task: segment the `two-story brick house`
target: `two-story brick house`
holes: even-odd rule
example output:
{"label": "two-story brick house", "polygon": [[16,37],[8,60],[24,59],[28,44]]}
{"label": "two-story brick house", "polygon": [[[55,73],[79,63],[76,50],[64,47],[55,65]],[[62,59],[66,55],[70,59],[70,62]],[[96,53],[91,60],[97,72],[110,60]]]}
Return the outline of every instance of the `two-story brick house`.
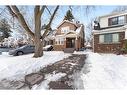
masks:
{"label": "two-story brick house", "polygon": [[93,35],[93,50],[94,52],[105,53],[112,53],[123,48],[123,47],[125,43],[126,38],[127,40],[127,12],[122,12],[120,13],[113,13],[108,15],[100,16],[99,18],[99,22],[98,26],[94,26]]}
{"label": "two-story brick house", "polygon": [[74,22],[66,20],[63,21],[58,25],[56,30],[53,32],[55,33],[52,37],[48,37],[48,39],[49,39],[53,38],[52,39],[54,50],[59,51],[63,50],[67,48],[72,48],[76,50],[78,50],[83,47],[84,47],[84,35],[85,37],[84,32],[84,25],[79,23],[80,22]]}

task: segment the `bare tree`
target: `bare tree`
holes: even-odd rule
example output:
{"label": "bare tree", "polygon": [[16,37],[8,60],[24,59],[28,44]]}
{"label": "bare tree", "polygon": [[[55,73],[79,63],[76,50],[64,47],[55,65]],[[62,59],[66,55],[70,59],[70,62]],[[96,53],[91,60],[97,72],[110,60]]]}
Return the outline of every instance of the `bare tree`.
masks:
{"label": "bare tree", "polygon": [[93,18],[91,18],[90,23],[87,24],[86,29],[87,32],[86,41],[92,44],[93,38],[93,34],[92,33],[93,29],[93,25],[94,21],[97,21],[97,17]]}
{"label": "bare tree", "polygon": [[119,12],[127,11],[127,6],[117,6],[112,12],[112,13]]}
{"label": "bare tree", "polygon": [[23,28],[25,29],[26,33],[30,35],[34,41],[35,47],[35,51],[34,56],[35,58],[43,56],[43,41],[47,33],[48,33],[51,26],[51,25],[56,13],[59,8],[59,6],[56,6],[56,7],[50,17],[48,24],[47,23],[46,28],[42,36],[41,33],[41,23],[42,25],[41,19],[42,15],[44,12],[44,10],[48,7],[46,6],[41,6],[43,7],[39,6],[35,6],[34,9],[34,31],[32,31],[26,21],[24,16],[23,15],[20,11],[18,7],[16,6],[5,6],[7,7],[9,12],[12,16],[16,18]]}

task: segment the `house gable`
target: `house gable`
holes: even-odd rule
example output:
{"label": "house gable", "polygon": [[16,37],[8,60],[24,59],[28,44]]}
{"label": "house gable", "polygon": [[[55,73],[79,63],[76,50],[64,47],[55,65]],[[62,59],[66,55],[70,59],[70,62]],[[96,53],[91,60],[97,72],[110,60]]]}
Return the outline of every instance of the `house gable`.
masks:
{"label": "house gable", "polygon": [[68,27],[69,29],[70,30],[75,31],[77,28],[76,24],[72,23],[74,22],[67,21],[63,21],[57,28],[57,30],[56,35],[60,35],[65,33],[63,31],[62,33],[62,28],[64,28]]}

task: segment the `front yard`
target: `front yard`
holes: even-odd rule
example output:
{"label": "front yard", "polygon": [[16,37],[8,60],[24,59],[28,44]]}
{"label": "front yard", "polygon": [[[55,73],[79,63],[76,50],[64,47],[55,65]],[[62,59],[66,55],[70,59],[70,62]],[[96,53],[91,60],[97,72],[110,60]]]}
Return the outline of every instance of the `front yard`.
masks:
{"label": "front yard", "polygon": [[86,63],[80,74],[82,81],[83,79],[84,89],[126,89],[127,87],[127,56],[125,55],[106,54],[101,54],[89,52],[87,58]]}
{"label": "front yard", "polygon": [[[45,86],[47,89],[48,84],[47,86],[48,83],[62,87],[61,86],[63,85],[58,82],[50,83],[51,80],[52,81],[56,81],[59,79],[63,77],[65,77],[64,79],[66,80],[66,78],[65,76],[70,72],[68,71],[74,70],[77,65],[72,64],[73,62],[77,62],[70,58],[71,54],[67,54],[62,52],[50,51],[52,52],[44,52],[44,56],[40,58],[32,58],[33,54],[26,55],[20,56],[10,56],[6,53],[4,53],[1,55],[0,56],[0,80],[6,79],[11,80],[23,80],[25,76],[25,75],[36,72],[42,69],[42,71],[47,73],[45,77],[46,81],[45,79],[40,85],[36,85],[31,88],[34,89],[45,89]],[[92,53],[94,52],[87,51],[84,51],[80,52],[74,52],[74,54],[82,55],[83,54],[87,55],[86,59],[84,63],[84,67],[82,68],[81,72],[75,72],[72,77],[73,77],[74,81],[70,84],[74,86],[75,86],[76,89],[126,89],[127,87],[127,55],[104,54]],[[2,83],[8,85],[7,82],[7,81],[5,81]],[[78,60],[78,59],[78,55],[73,58],[77,58],[76,60]],[[53,88],[58,88],[54,86],[52,86],[50,87]],[[67,65],[65,67],[61,67],[65,64]],[[72,63],[68,62],[69,59]],[[69,65],[71,68],[68,68]],[[73,66],[74,68],[73,70],[72,68]],[[59,61],[62,60],[64,61]],[[57,70],[57,74],[56,72]]]}
{"label": "front yard", "polygon": [[31,54],[20,56],[11,56],[7,54],[9,53],[4,53],[1,55],[0,56],[0,80],[4,78],[13,79],[22,79],[24,75],[37,71],[39,70],[37,69],[39,69],[53,63],[63,59],[71,55],[69,54],[65,54],[62,52],[58,52],[52,51],[50,52],[44,52],[44,56],[40,58],[32,58],[33,54]]}

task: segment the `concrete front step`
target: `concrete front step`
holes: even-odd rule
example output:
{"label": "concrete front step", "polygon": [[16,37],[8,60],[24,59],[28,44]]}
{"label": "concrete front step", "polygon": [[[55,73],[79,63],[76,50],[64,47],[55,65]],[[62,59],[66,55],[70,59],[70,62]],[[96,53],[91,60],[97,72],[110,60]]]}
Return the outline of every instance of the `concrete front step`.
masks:
{"label": "concrete front step", "polygon": [[62,51],[64,51],[64,53],[73,53],[75,50],[75,48],[66,48]]}

